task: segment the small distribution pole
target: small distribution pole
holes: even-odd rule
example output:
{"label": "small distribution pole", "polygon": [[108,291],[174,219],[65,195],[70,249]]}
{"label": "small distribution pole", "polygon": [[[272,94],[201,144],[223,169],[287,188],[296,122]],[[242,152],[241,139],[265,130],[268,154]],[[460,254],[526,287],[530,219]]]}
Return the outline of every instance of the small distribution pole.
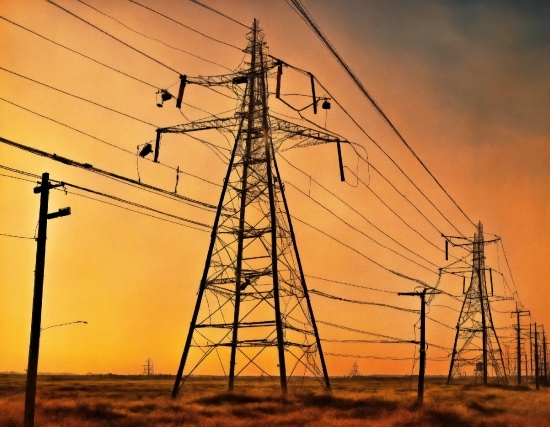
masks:
{"label": "small distribution pole", "polygon": [[425,309],[425,295],[434,295],[441,292],[431,292],[427,293],[427,289],[425,289],[421,292],[398,293],[399,296],[419,296],[421,300],[421,316],[420,321],[421,325],[420,338],[420,351],[419,349],[420,356],[419,377],[418,384],[418,388],[417,401],[419,405],[423,405],[424,385],[425,376],[426,354],[426,348],[425,331],[426,333],[425,320],[426,316]]}
{"label": "small distribution pole", "polygon": [[544,381],[544,385],[547,386],[548,384],[547,365],[547,354],[546,337],[544,328],[544,324],[543,327],[543,363]]}
{"label": "small distribution pole", "polygon": [[519,310],[516,303],[516,310],[510,314],[516,314],[517,318],[517,324],[516,328],[517,336],[517,367],[518,385],[521,384],[521,329],[520,318],[523,312],[527,314],[525,315],[530,315],[530,312],[527,310]]}
{"label": "small distribution pole", "polygon": [[45,263],[47,231],[47,220],[71,214],[70,208],[61,209],[57,212],[48,214],[49,193],[50,189],[62,186],[63,183],[52,185],[49,181],[49,173],[43,173],[40,185],[34,189],[34,193],[40,193],[40,201],[37,244],[35,273],[31,328],[28,363],[25,400],[24,426],[29,427],[34,427],[34,419],[38,363],[41,326],[42,303]]}
{"label": "small distribution pole", "polygon": [[539,353],[538,340],[537,325],[535,321],[534,326],[534,346],[535,346],[534,350],[535,354],[534,353],[535,361],[535,382],[536,388],[538,391],[539,387]]}

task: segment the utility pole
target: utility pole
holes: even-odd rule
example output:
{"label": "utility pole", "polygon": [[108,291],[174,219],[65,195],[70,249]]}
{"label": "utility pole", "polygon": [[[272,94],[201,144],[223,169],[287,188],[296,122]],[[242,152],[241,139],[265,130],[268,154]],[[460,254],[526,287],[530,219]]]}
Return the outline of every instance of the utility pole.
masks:
{"label": "utility pole", "polygon": [[517,369],[518,381],[518,385],[521,384],[521,329],[520,318],[523,313],[527,313],[524,315],[530,315],[530,312],[527,310],[521,310],[520,311],[516,303],[516,310],[510,314],[516,314],[517,318],[517,324],[516,328],[517,336]]}
{"label": "utility pole", "polygon": [[441,292],[436,291],[427,292],[427,288],[420,292],[398,293],[399,296],[419,296],[421,300],[420,337],[420,351],[419,349],[420,357],[419,375],[418,386],[417,402],[420,407],[423,403],[426,357],[426,342],[425,338],[426,332],[426,325],[425,320],[426,316],[425,309],[425,299],[426,295],[435,295]]}
{"label": "utility pole", "polygon": [[536,388],[538,391],[539,387],[539,355],[538,340],[537,325],[535,321],[534,326],[534,340],[535,350],[534,348],[535,353],[534,358],[535,356],[535,382]]}
{"label": "utility pole", "polygon": [[547,366],[547,353],[546,338],[544,326],[543,324],[543,361],[544,381],[544,385],[546,386],[548,385]]}
{"label": "utility pole", "polygon": [[40,185],[33,189],[35,194],[40,193],[40,201],[38,229],[36,259],[34,288],[32,314],[30,340],[28,362],[26,387],[25,402],[24,425],[27,427],[34,427],[34,420],[37,374],[38,366],[43,292],[46,248],[47,230],[48,220],[59,217],[70,215],[70,208],[64,208],[55,213],[48,214],[49,193],[50,189],[63,186],[63,183],[52,185],[49,181],[49,173],[43,173]]}

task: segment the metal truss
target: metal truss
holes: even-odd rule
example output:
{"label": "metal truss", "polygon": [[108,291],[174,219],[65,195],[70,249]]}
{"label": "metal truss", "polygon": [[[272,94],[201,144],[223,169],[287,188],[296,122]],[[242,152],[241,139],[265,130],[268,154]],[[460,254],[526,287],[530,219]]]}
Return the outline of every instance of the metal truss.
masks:
{"label": "metal truss", "polygon": [[448,384],[455,378],[460,378],[467,367],[474,367],[474,375],[480,374],[485,385],[488,381],[488,365],[492,366],[495,375],[498,382],[507,382],[502,352],[497,334],[493,323],[489,298],[486,284],[484,246],[489,242],[484,241],[482,224],[480,222],[472,244],[473,261],[470,286],[466,292],[456,328],[456,332],[448,378]]}
{"label": "metal truss", "polygon": [[[246,76],[246,87],[243,93],[240,111],[235,116],[205,120],[159,129],[159,133],[184,133],[223,128],[233,130],[236,136],[213,227],[204,269],[190,326],[172,394],[173,398],[190,375],[220,373],[226,376],[229,391],[233,390],[236,380],[243,376],[268,376],[284,391],[300,376],[315,376],[325,388],[331,388],[289,212],[275,154],[288,140],[290,146],[304,146],[337,141],[336,136],[269,117],[267,79],[273,61],[265,56],[263,35],[255,20],[247,49],[250,56],[249,68],[239,72],[237,76]],[[230,79],[218,76],[216,81],[226,82]]]}

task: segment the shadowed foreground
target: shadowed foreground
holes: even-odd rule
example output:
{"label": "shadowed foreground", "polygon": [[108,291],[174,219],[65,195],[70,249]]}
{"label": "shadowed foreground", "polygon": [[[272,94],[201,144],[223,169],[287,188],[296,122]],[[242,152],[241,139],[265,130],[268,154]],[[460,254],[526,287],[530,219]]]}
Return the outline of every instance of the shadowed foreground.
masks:
{"label": "shadowed foreground", "polygon": [[[424,408],[415,408],[415,384],[401,378],[385,378],[333,379],[333,394],[319,392],[318,383],[308,380],[292,389],[287,398],[282,399],[274,384],[267,380],[262,381],[242,379],[236,385],[237,391],[232,394],[225,392],[225,381],[217,378],[195,378],[186,383],[178,400],[169,400],[173,377],[103,376],[39,376],[36,421],[37,426],[89,427],[110,426],[132,427],[143,426],[337,426],[341,427],[364,426],[366,421],[373,426],[550,426],[550,389],[544,387],[536,393],[533,386],[518,387],[484,387],[468,383],[446,386],[442,379],[428,378]],[[0,375],[0,427],[22,427],[25,377],[21,375]]]}

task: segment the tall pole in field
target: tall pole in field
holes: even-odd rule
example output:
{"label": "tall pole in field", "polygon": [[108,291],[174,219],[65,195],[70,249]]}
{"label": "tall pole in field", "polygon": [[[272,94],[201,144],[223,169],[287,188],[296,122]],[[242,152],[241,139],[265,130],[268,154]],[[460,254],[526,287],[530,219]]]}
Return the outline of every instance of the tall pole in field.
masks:
{"label": "tall pole in field", "polygon": [[426,354],[426,325],[425,321],[426,317],[425,308],[425,299],[426,295],[434,295],[440,292],[432,292],[428,293],[426,288],[422,292],[398,293],[399,296],[419,296],[421,300],[420,335],[420,351],[419,349],[420,356],[419,360],[420,364],[419,369],[418,392],[417,397],[417,403],[422,406],[423,403],[424,388],[425,378]]}
{"label": "tall pole in field", "polygon": [[535,361],[535,380],[536,388],[538,391],[539,387],[539,355],[538,340],[537,325],[535,321],[534,326],[534,343],[535,349],[534,347],[535,355],[534,353]]}
{"label": "tall pole in field", "polygon": [[544,324],[543,326],[543,363],[544,381],[544,385],[548,386],[547,366],[547,356],[546,337],[544,328]]}
{"label": "tall pole in field", "polygon": [[62,184],[51,185],[49,181],[49,173],[43,173],[40,185],[34,189],[34,193],[40,193],[40,201],[38,229],[36,259],[34,288],[32,314],[30,340],[28,362],[26,388],[25,400],[24,423],[25,427],[34,427],[34,420],[37,376],[39,353],[43,291],[45,263],[47,231],[48,219],[52,219],[70,214],[70,208],[61,209],[57,212],[48,215],[49,193],[50,189],[64,185]]}
{"label": "tall pole in field", "polygon": [[[519,310],[516,303],[516,310],[510,314],[516,314],[517,320],[516,332],[517,332],[516,336],[517,342],[517,368],[518,384],[521,384],[521,329],[520,318],[523,312],[529,315],[531,313],[527,310]],[[527,368],[527,361],[526,366]],[[527,371],[526,374],[527,376]]]}

